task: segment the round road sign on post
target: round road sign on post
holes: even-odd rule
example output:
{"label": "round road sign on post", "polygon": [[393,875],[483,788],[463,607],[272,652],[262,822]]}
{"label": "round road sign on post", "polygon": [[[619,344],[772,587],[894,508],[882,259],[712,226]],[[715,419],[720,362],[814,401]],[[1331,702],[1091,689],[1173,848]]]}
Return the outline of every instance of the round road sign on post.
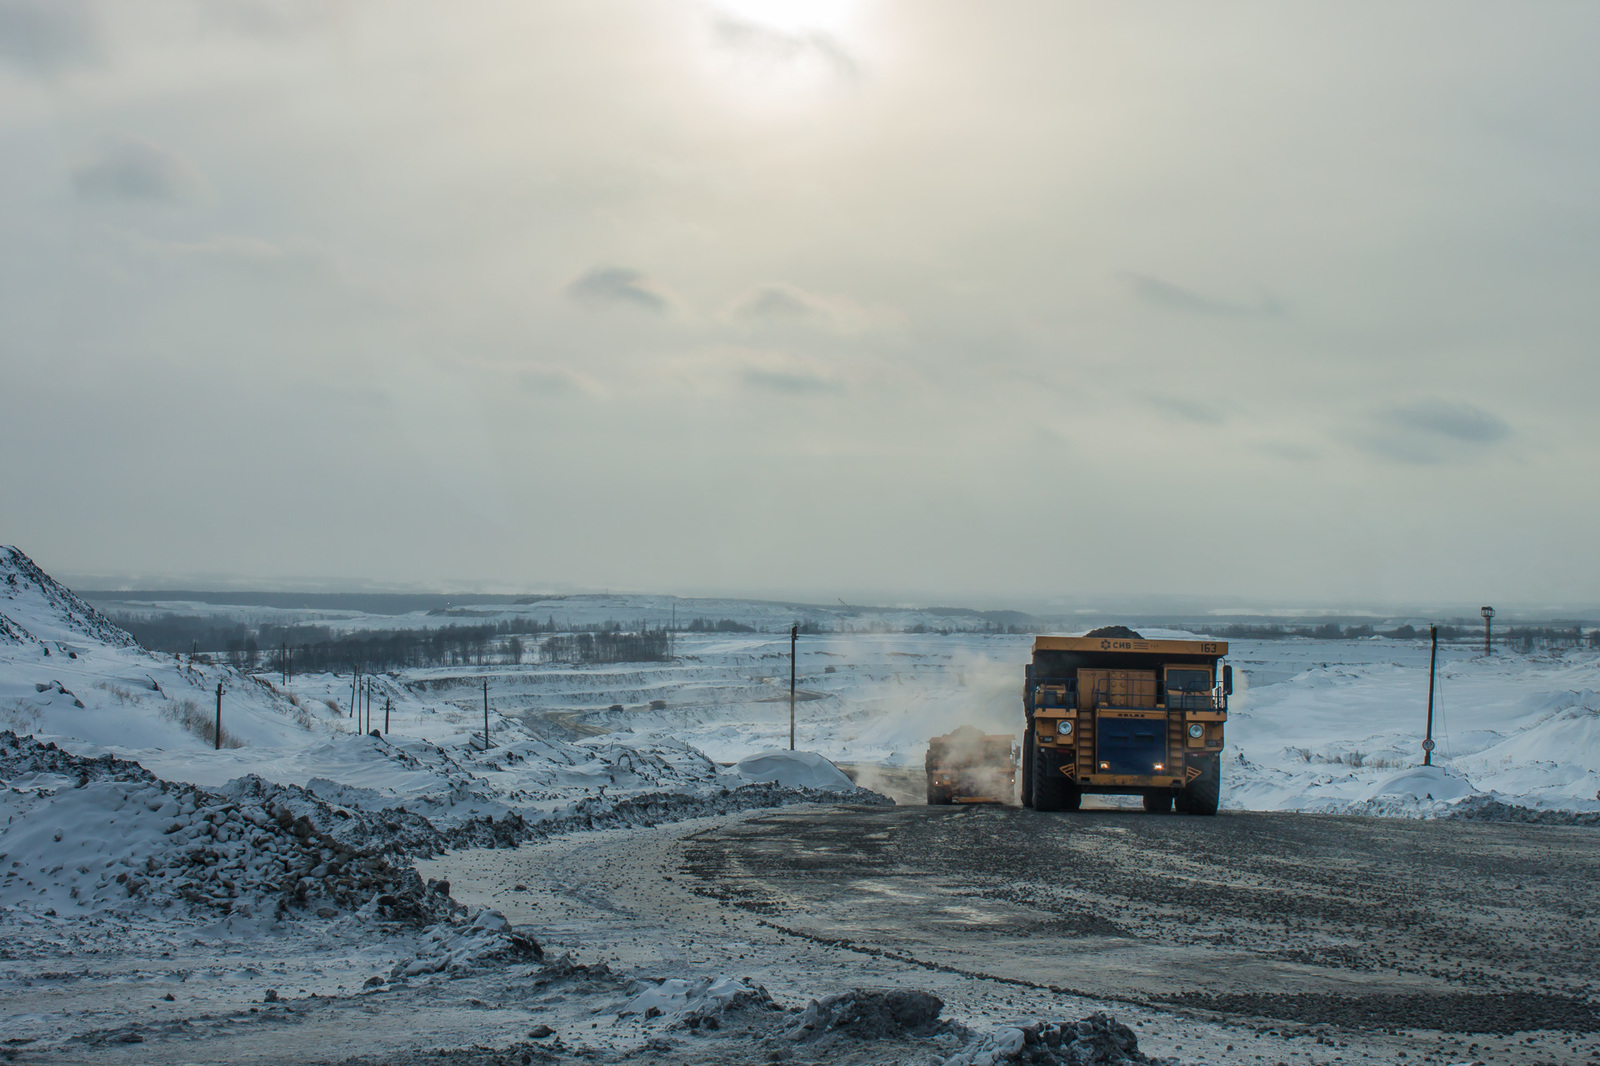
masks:
{"label": "round road sign on post", "polygon": [[1422,742],[1422,749],[1426,752],[1432,752],[1436,746],[1434,741],[1429,737]]}

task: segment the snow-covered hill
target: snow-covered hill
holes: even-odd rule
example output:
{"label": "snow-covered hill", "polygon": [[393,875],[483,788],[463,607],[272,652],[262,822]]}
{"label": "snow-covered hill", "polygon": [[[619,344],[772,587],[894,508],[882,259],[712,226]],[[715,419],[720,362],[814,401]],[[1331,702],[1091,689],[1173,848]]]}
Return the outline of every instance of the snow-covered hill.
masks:
{"label": "snow-covered hill", "polygon": [[[80,755],[111,755],[135,760],[164,779],[216,789],[252,775],[283,785],[301,786],[348,808],[374,811],[403,806],[446,828],[479,818],[552,813],[586,798],[616,799],[656,794],[705,797],[765,779],[721,768],[701,751],[664,731],[637,733],[625,721],[602,736],[516,715],[532,703],[518,697],[526,677],[496,678],[494,712],[480,710],[481,677],[394,674],[364,678],[358,700],[352,677],[321,674],[296,676],[287,684],[192,656],[154,654],[40,569],[17,548],[0,548],[0,589],[6,590],[0,622],[16,637],[0,644],[0,728],[47,738]],[[216,689],[222,689],[222,748],[215,746]],[[562,673],[581,678],[587,671],[561,668],[530,680],[535,688]],[[485,751],[482,734],[487,724],[492,744]]]}
{"label": "snow-covered hill", "polygon": [[30,558],[14,546],[0,546],[0,640],[14,644],[51,642],[60,645],[57,651],[66,651],[72,641],[85,641],[117,647],[134,647],[137,642],[130,634],[115,625],[101,613],[43,572]]}
{"label": "snow-covered hill", "polygon": [[225,666],[153,654],[140,647],[132,636],[41,570],[19,548],[0,546],[0,728],[69,738],[107,747],[198,751],[215,747],[216,686],[224,689],[223,744],[269,745],[300,741],[334,716],[328,708],[297,703],[268,684]]}

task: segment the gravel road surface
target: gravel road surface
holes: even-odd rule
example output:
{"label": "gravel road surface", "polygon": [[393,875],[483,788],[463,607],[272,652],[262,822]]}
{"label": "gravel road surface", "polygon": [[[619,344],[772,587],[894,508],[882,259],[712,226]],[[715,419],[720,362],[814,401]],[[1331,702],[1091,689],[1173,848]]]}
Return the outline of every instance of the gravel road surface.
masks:
{"label": "gravel road surface", "polygon": [[502,907],[513,920],[538,930],[548,946],[648,974],[747,974],[787,1004],[850,987],[924,988],[945,999],[947,1016],[981,1029],[1026,1017],[1078,1017],[1107,1008],[1138,1031],[1141,1050],[1187,1063],[1292,1064],[1401,1063],[1600,1064],[1597,966],[1600,907],[1600,832],[1590,829],[1228,813],[1212,819],[1107,811],[1052,815],[1005,807],[918,807],[791,808],[641,830],[586,834],[511,851],[467,851],[423,864],[426,876],[449,876],[457,899]]}
{"label": "gravel road surface", "polygon": [[921,965],[1097,999],[1175,1008],[1193,1016],[1270,1028],[1320,1026],[1369,1035],[1430,1031],[1469,1061],[1583,1062],[1600,1057],[1600,834],[1591,829],[1295,815],[1228,814],[1208,819],[1103,811],[1057,815],[999,806],[771,812],[701,832],[685,842],[682,865],[697,891],[814,942],[885,954]]}

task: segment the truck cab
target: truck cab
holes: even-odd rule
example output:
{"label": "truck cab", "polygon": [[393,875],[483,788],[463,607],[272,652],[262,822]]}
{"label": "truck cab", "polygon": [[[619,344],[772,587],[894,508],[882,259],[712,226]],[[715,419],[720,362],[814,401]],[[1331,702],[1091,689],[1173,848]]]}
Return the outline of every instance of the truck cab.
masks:
{"label": "truck cab", "polygon": [[1083,794],[1141,794],[1146,810],[1215,815],[1220,795],[1221,752],[1232,680],[1225,641],[1149,640],[1120,627],[1079,637],[1037,636],[1026,672],[1023,697],[1025,721],[1022,766],[1024,804],[1040,810],[1076,810]]}

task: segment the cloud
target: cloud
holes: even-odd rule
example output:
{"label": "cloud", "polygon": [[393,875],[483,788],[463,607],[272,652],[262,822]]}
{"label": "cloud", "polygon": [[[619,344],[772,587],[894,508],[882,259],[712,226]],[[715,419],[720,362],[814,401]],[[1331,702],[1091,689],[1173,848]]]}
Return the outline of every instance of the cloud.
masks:
{"label": "cloud", "polygon": [[823,359],[776,351],[737,349],[727,353],[727,366],[733,373],[742,388],[794,396],[844,394],[849,383],[839,369]]}
{"label": "cloud", "polygon": [[217,235],[204,240],[192,242],[157,242],[154,246],[166,254],[185,259],[194,259],[261,276],[304,276],[329,274],[332,265],[329,257],[323,249],[310,244],[273,242],[239,235]]}
{"label": "cloud", "polygon": [[1167,395],[1153,395],[1147,400],[1151,406],[1164,413],[1190,423],[1204,425],[1220,425],[1227,419],[1223,409],[1209,402],[1192,398]]}
{"label": "cloud", "polygon": [[1135,298],[1141,302],[1169,310],[1219,317],[1278,317],[1285,311],[1282,303],[1263,290],[1254,302],[1237,302],[1216,298],[1151,275],[1130,272],[1124,276]]}
{"label": "cloud", "polygon": [[742,380],[745,385],[755,389],[793,395],[820,394],[839,394],[845,391],[844,383],[836,377],[817,368],[807,367],[775,367],[749,366],[742,372]]}
{"label": "cloud", "polygon": [[1509,437],[1512,429],[1503,419],[1489,411],[1473,405],[1438,399],[1426,399],[1411,404],[1388,409],[1373,416],[1376,430],[1358,440],[1365,449],[1386,458],[1409,463],[1435,463],[1476,453]]}
{"label": "cloud", "polygon": [[0,0],[0,60],[30,73],[46,74],[70,67],[92,63],[101,57],[100,35],[92,12],[86,0]]}
{"label": "cloud", "polygon": [[92,200],[125,200],[155,202],[177,202],[193,198],[203,190],[204,182],[183,158],[170,150],[141,139],[129,138],[105,148],[98,156],[74,171],[73,182],[79,197]]}
{"label": "cloud", "polygon": [[564,291],[575,302],[592,307],[618,306],[662,314],[670,310],[673,302],[670,293],[637,270],[611,266],[599,266],[591,269],[567,285]]}
{"label": "cloud", "polygon": [[1321,451],[1302,443],[1278,439],[1269,439],[1250,446],[1257,452],[1282,460],[1301,463],[1310,462],[1321,458]]}
{"label": "cloud", "polygon": [[783,322],[803,321],[825,315],[825,309],[817,299],[799,290],[780,285],[770,285],[757,289],[740,300],[731,311],[731,316],[737,320],[768,322],[774,321]]}
{"label": "cloud", "polygon": [[860,333],[876,327],[892,327],[899,324],[899,316],[889,310],[868,308],[844,297],[818,295],[785,283],[772,283],[757,287],[739,298],[726,313],[727,319],[745,326],[774,327],[800,327],[844,333]]}
{"label": "cloud", "polygon": [[515,369],[514,378],[520,390],[534,395],[554,397],[572,396],[581,394],[601,399],[605,394],[604,388],[595,380],[566,368],[543,363],[530,363]]}
{"label": "cloud", "polygon": [[340,5],[323,0],[207,0],[202,9],[203,16],[213,24],[247,36],[268,40],[292,40],[328,26],[340,14]]}
{"label": "cloud", "polygon": [[1387,412],[1381,417],[1394,427],[1470,444],[1489,444],[1509,436],[1510,428],[1506,422],[1491,412],[1472,405],[1434,399],[1422,401]]}
{"label": "cloud", "polygon": [[850,391],[852,377],[827,360],[779,351],[741,347],[719,347],[688,354],[663,365],[662,372],[678,387],[697,393],[725,398],[751,391],[797,396],[840,395]]}
{"label": "cloud", "polygon": [[724,12],[713,17],[714,37],[720,46],[758,60],[775,64],[797,64],[815,60],[836,76],[853,80],[859,76],[860,68],[854,59],[832,35],[816,30],[786,31],[752,22]]}

